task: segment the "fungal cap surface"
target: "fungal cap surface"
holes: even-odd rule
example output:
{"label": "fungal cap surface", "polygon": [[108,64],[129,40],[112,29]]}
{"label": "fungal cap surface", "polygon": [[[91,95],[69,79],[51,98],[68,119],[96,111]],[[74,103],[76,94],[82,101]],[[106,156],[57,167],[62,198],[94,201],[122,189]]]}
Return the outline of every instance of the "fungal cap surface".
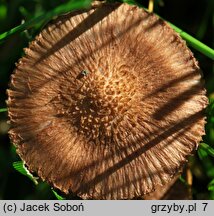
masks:
{"label": "fungal cap surface", "polygon": [[154,190],[157,185],[163,185],[172,179],[186,161],[188,156],[196,149],[204,132],[205,121],[203,111],[207,104],[207,100],[201,77],[200,69],[190,50],[186,46],[185,42],[163,21],[156,16],[136,7],[125,4],[109,4],[103,3],[86,11],[76,12],[61,16],[54,20],[46,27],[25,50],[25,56],[20,59],[12,76],[8,93],[8,106],[11,128],[9,132],[12,142],[16,145],[18,153],[28,167],[31,172],[36,172],[41,178],[66,194],[73,193],[85,199],[128,199],[146,194]]}

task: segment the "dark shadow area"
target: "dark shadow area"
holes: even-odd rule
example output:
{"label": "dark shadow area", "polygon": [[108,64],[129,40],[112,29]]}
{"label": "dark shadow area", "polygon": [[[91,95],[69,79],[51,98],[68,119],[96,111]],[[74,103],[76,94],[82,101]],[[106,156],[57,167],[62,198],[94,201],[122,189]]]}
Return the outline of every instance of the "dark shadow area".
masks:
{"label": "dark shadow area", "polygon": [[192,71],[188,71],[190,72],[183,74],[185,75],[179,76],[179,77],[168,82],[164,84],[160,87],[158,88],[154,91],[150,92],[145,96],[141,99],[144,100],[148,98],[152,97],[160,92],[162,92],[166,90],[171,87],[175,86],[177,84],[186,80],[191,80],[189,79],[194,78],[195,74],[199,73],[201,71],[199,70],[194,70]]}
{"label": "dark shadow area", "polygon": [[164,104],[164,105],[157,109],[157,110],[153,115],[154,118],[158,120],[164,119],[165,117],[171,113],[179,108],[184,102],[189,100],[196,95],[198,95],[201,91],[202,93],[202,84],[200,83],[198,84],[193,86],[189,89],[186,90],[180,94],[174,97]]}
{"label": "dark shadow area", "polygon": [[[52,55],[59,50],[65,46],[70,43],[82,34],[91,28],[100,21],[107,16],[118,7],[119,7],[120,4],[115,4],[111,5],[109,4],[105,4],[101,7],[99,7],[83,21],[79,24],[71,31],[66,35],[59,41],[50,49],[40,58],[35,63],[35,65],[40,63],[50,56],[51,55]],[[102,8],[105,7],[105,10]]]}
{"label": "dark shadow area", "polygon": [[[94,25],[99,22],[119,6],[118,4],[113,7],[109,7],[109,10],[104,13],[103,12],[102,7],[97,9],[82,22],[67,35],[64,37],[49,50],[43,55],[41,57],[38,61],[37,60],[33,66],[33,67],[37,65],[42,63],[45,67],[50,67],[50,65],[44,61],[46,59],[65,46],[73,40],[85,32]],[[74,63],[68,66],[65,66],[65,69],[62,71],[56,71],[56,75],[55,75],[48,79],[44,80],[40,86],[38,86],[38,88],[42,88],[47,83],[60,78],[60,76],[66,76],[64,75],[72,69],[75,65],[79,64],[94,54],[108,45],[113,42],[113,40],[119,39],[120,37],[129,32],[135,27],[143,20],[139,19],[137,21],[132,24],[129,28],[125,29],[118,34],[117,37],[109,39],[100,46],[98,46],[93,50],[89,53],[82,53],[82,56],[75,56],[76,58]],[[150,15],[148,13],[147,17],[144,18],[145,22]],[[61,62],[61,59],[59,59],[59,62]],[[90,21],[93,20],[93,22]]]}
{"label": "dark shadow area", "polygon": [[[104,172],[98,175],[93,179],[90,181],[85,183],[84,186],[78,191],[77,189],[76,193],[83,192],[87,192],[87,190],[103,180],[127,164],[134,160],[138,157],[140,157],[147,151],[153,148],[164,140],[170,137],[176,132],[182,130],[180,134],[179,132],[176,137],[173,137],[172,141],[177,138],[184,133],[183,128],[187,129],[192,126],[192,124],[200,119],[202,116],[203,111],[201,111],[182,120],[176,124],[171,127],[170,127],[164,131],[164,129],[160,130],[157,134],[159,134],[153,139],[148,142],[143,146],[132,153],[128,155],[123,159],[109,168]],[[94,163],[83,168],[86,169],[92,169],[98,165]],[[134,143],[129,143],[128,146],[132,146],[133,149],[136,144],[136,143],[141,142],[141,138],[139,138],[139,140]],[[121,156],[123,152],[127,152],[127,147],[123,149],[121,147],[120,150]],[[177,170],[169,171],[170,172],[175,173],[181,168],[177,166]],[[108,158],[103,158],[104,162],[106,160],[112,159],[110,157]],[[76,175],[82,171],[80,170],[76,170]],[[158,173],[154,173],[150,175],[155,175]],[[124,185],[121,187],[125,187],[128,185]],[[168,142],[168,145],[170,145],[170,142]],[[128,182],[131,183],[135,183],[133,182]],[[75,176],[75,173],[71,173],[74,174]]]}

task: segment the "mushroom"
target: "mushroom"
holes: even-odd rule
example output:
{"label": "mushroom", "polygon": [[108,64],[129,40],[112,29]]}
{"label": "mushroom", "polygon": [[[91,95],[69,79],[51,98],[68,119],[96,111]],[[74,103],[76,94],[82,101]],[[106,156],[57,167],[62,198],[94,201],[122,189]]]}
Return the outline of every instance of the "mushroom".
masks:
{"label": "mushroom", "polygon": [[192,199],[192,197],[189,190],[189,186],[186,184],[185,184],[179,179],[180,175],[181,174],[178,174],[169,182],[163,186],[157,186],[155,189],[155,191],[145,195],[146,196],[134,198],[137,199],[141,199],[143,198],[145,200],[188,200]]}
{"label": "mushroom", "polygon": [[186,162],[188,156],[194,152],[202,138],[204,131],[205,118],[203,113],[207,103],[199,66],[193,55],[179,35],[165,22],[155,15],[137,7],[124,4],[99,3],[88,10],[75,12],[58,17],[45,27],[25,51],[25,56],[20,59],[12,76],[8,92],[8,106],[11,128],[9,132],[11,140],[17,148],[17,152],[27,166],[30,172],[37,173],[40,178],[66,194],[74,194],[84,199],[131,199],[154,191],[156,187],[167,183],[178,173]]}

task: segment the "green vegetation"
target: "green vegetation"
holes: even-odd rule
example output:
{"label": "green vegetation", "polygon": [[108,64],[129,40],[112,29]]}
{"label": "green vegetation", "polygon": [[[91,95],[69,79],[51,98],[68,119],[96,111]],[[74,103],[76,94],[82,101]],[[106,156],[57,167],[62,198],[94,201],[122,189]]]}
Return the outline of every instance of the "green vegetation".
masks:
{"label": "green vegetation", "polygon": [[[87,8],[91,5],[91,0],[57,0],[53,1],[49,0],[13,0],[9,1],[5,0],[0,0],[0,90],[0,152],[0,199],[65,199],[55,192],[46,183],[38,182],[36,177],[32,176],[16,154],[14,146],[10,142],[7,133],[8,127],[7,120],[8,120],[5,100],[7,99],[6,91],[11,74],[15,66],[15,62],[23,55],[23,49],[38,33],[47,22],[58,15],[81,8]],[[214,55],[214,51],[211,47],[214,45],[212,31],[214,23],[213,19],[214,1],[206,0],[193,0],[189,1],[183,0],[156,0],[155,5],[154,12],[170,22],[170,25],[184,38],[198,60],[204,73],[205,84],[210,102],[206,112],[207,116],[206,134],[203,138],[203,142],[199,146],[197,154],[190,158],[190,167],[193,177],[193,181],[192,190],[194,199],[214,199],[214,67],[213,63]],[[148,0],[139,1],[129,0],[123,1],[129,3],[147,7]],[[186,185],[185,178],[181,175],[180,180]]]}
{"label": "green vegetation", "polygon": [[18,162],[14,162],[13,165],[14,169],[15,169],[20,173],[23,175],[27,176],[30,180],[32,180],[35,185],[39,184],[38,183],[35,177],[33,177],[33,176],[28,170],[25,166],[23,162],[24,161],[16,161]]}

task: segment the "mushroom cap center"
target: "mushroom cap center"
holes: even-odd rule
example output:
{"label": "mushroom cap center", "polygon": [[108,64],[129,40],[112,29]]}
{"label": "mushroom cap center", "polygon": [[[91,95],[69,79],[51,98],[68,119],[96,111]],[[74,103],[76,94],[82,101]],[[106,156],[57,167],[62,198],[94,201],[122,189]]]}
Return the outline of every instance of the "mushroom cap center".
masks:
{"label": "mushroom cap center", "polygon": [[[75,87],[75,93],[70,94],[69,96],[68,91],[62,91],[61,104],[63,104],[63,114],[67,114],[73,127],[77,130],[76,131],[95,143],[101,143],[105,144],[111,141],[113,134],[113,130],[114,124],[116,124],[120,116],[125,114],[134,105],[133,101],[137,99],[137,83],[138,85],[137,77],[124,66],[115,72],[105,71],[100,68],[94,71],[82,70],[80,75],[77,76],[76,82],[78,83]],[[65,103],[65,101],[70,101],[71,103]],[[87,72],[82,75],[82,71]]]}

